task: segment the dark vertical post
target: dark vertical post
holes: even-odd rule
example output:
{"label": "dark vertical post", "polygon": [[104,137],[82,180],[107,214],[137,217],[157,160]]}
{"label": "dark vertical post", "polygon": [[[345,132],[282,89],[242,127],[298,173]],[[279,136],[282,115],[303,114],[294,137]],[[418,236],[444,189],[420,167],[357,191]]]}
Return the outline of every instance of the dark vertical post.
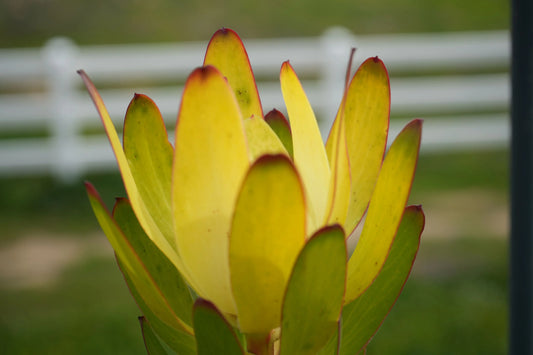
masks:
{"label": "dark vertical post", "polygon": [[512,0],[512,60],[511,64],[512,90],[511,115],[512,113],[511,164],[511,235],[510,266],[511,270],[510,289],[510,308],[509,347],[511,355],[526,354],[533,354],[533,200],[533,0]]}

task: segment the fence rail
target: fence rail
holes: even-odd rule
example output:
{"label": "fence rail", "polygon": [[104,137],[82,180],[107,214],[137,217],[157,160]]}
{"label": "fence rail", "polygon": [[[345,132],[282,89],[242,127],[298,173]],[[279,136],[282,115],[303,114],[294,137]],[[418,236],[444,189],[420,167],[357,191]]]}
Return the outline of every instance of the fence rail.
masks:
{"label": "fence rail", "polygon": [[[505,31],[456,33],[380,35],[355,36],[343,29],[335,28],[316,38],[302,38],[245,40],[265,110],[272,108],[285,110],[277,77],[281,63],[289,59],[302,79],[302,83],[317,114],[323,137],[327,133],[341,96],[347,59],[351,48],[357,47],[355,67],[367,57],[377,55],[385,61],[391,75],[392,117],[426,117],[421,152],[430,153],[476,148],[483,149],[508,145],[509,130],[508,115],[509,90],[508,75],[510,36]],[[66,38],[54,38],[41,49],[0,49],[0,175],[51,173],[61,179],[70,179],[88,171],[109,169],[115,167],[112,153],[103,135],[87,134],[101,126],[96,113],[75,72],[79,68],[85,69],[98,87],[116,125],[120,127],[128,102],[136,91],[150,95],[161,109],[165,121],[172,125],[178,109],[183,84],[190,71],[202,63],[205,43],[144,44],[107,46],[78,46]],[[393,119],[390,136],[394,137],[404,120]]]}

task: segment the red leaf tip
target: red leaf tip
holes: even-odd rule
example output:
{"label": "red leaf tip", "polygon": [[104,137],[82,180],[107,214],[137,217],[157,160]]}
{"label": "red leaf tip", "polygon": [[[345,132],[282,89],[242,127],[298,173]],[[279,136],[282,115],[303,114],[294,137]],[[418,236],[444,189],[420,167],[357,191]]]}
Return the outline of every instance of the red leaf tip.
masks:
{"label": "red leaf tip", "polygon": [[84,183],[87,193],[92,195],[94,196],[98,196],[98,193],[95,187],[88,181],[84,181]]}
{"label": "red leaf tip", "polygon": [[193,306],[193,313],[195,313],[198,308],[202,308],[207,309],[216,313],[223,319],[225,320],[224,316],[222,314],[216,305],[212,302],[208,300],[198,297],[200,298],[197,298]]}
{"label": "red leaf tip", "polygon": [[271,115],[280,115],[281,113],[280,111],[274,108],[275,109],[273,109],[267,113],[268,114],[264,117]]}
{"label": "red leaf tip", "polygon": [[283,113],[276,109],[273,109],[267,113],[264,118],[266,121],[273,120],[279,120],[286,121],[288,125],[288,121],[286,118]]}
{"label": "red leaf tip", "polygon": [[289,60],[287,60],[283,62],[281,67],[280,72],[286,71],[291,69],[289,68],[293,68],[292,67]]}
{"label": "red leaf tip", "polygon": [[240,36],[233,30],[229,28],[223,27],[221,28],[215,32],[211,39],[212,40],[217,37],[220,36],[233,36],[239,38],[240,41]]}
{"label": "red leaf tip", "polygon": [[203,81],[208,79],[210,76],[219,74],[220,76],[219,70],[214,67],[210,65],[206,65],[206,66],[199,67],[194,70],[190,75],[188,80],[193,79],[193,78],[197,80]]}
{"label": "red leaf tip", "polygon": [[406,207],[406,210],[421,212],[423,212],[423,209],[421,204],[417,204],[419,205],[410,205]]}
{"label": "red leaf tip", "polygon": [[423,125],[423,119],[413,119],[412,121],[408,123],[408,126],[413,126],[420,130],[422,130],[421,129]]}
{"label": "red leaf tip", "polygon": [[281,162],[285,163],[289,163],[289,164],[294,166],[291,160],[284,154],[265,154],[256,159],[257,160],[253,163],[254,167],[255,165],[264,164],[276,164]]}
{"label": "red leaf tip", "polygon": [[402,131],[409,130],[413,130],[420,131],[422,130],[423,120],[421,119],[414,119],[412,120],[406,124],[402,130]]}

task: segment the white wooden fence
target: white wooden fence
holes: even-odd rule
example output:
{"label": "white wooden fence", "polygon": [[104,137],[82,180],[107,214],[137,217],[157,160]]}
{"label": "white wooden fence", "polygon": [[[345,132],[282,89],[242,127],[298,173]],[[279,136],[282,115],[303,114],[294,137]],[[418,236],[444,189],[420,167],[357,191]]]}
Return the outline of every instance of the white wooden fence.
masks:
{"label": "white wooden fence", "polygon": [[[258,39],[244,40],[256,75],[265,112],[272,108],[285,109],[279,88],[278,75],[281,63],[288,58],[302,79],[303,85],[320,120],[322,132],[326,135],[340,99],[350,48],[357,47],[355,69],[365,58],[377,55],[385,61],[391,75],[392,117],[427,117],[424,128],[422,152],[429,153],[457,150],[489,148],[507,146],[509,137],[508,106],[510,93],[508,74],[510,36],[506,31],[489,32],[380,35],[354,36],[343,29],[335,28],[316,38]],[[84,68],[98,87],[116,125],[120,127],[129,101],[135,92],[148,94],[158,104],[166,121],[172,128],[178,109],[183,83],[190,72],[202,63],[206,43],[152,44],[101,46],[77,46],[67,38],[53,38],[41,49],[0,49],[0,175],[52,174],[63,180],[71,179],[89,171],[115,168],[114,158],[105,137],[101,133],[93,134],[101,127],[96,112],[75,71]],[[390,136],[394,137],[407,119],[394,119]]]}

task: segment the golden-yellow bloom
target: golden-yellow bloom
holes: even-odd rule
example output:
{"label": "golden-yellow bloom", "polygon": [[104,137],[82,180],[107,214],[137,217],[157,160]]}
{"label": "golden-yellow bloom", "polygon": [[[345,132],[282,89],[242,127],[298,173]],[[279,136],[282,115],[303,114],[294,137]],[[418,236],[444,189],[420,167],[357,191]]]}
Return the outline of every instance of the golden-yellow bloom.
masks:
{"label": "golden-yellow bloom", "polygon": [[[119,199],[112,214],[107,212],[93,187],[87,184],[93,208],[117,255],[118,261],[135,298],[149,323],[165,342],[173,343],[171,334],[173,330],[192,353],[205,351],[200,342],[202,311],[187,316],[196,295],[207,302],[198,300],[196,309],[207,307],[245,335],[247,344],[238,344],[257,354],[268,348],[287,354],[316,353],[332,339],[343,307],[356,304],[380,274],[403,216],[407,235],[416,240],[402,260],[412,263],[423,226],[423,215],[420,208],[406,208],[419,150],[421,121],[413,120],[398,136],[384,159],[389,122],[390,94],[388,74],[381,60],[372,57],[363,63],[347,86],[326,145],[322,141],[314,113],[295,72],[289,62],[283,63],[280,73],[281,88],[289,120],[276,110],[264,116],[256,85],[244,46],[234,31],[223,29],[214,34],[208,47],[203,66],[193,71],[186,83],[176,124],[175,147],[169,143],[165,127],[156,105],[147,96],[135,95],[127,110],[122,145],[99,95],[87,76],[81,73],[101,117],[117,159],[129,200]],[[366,219],[356,249],[348,259],[345,242],[366,212]],[[392,279],[401,286],[409,273],[410,267]],[[190,345],[192,334],[197,334],[196,344]],[[391,305],[399,290],[392,293]]]}

